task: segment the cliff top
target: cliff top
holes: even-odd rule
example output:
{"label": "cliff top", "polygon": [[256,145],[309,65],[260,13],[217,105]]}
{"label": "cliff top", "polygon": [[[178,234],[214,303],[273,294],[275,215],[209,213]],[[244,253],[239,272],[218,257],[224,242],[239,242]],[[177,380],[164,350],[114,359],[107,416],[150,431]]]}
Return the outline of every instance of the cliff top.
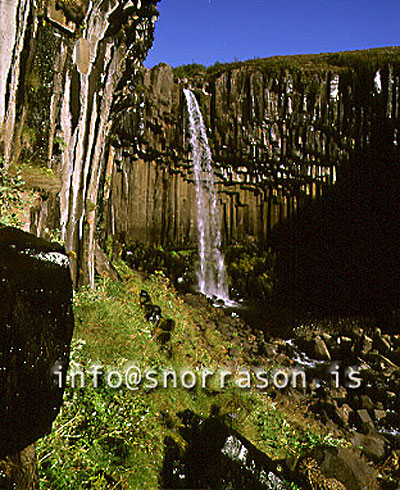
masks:
{"label": "cliff top", "polygon": [[400,60],[400,46],[392,46],[394,47],[372,48],[372,49],[327,53],[278,56],[266,58],[256,58],[244,61],[237,61],[230,63],[216,63],[209,67],[194,63],[180,66],[173,68],[174,73],[177,78],[187,77],[191,78],[198,75],[205,76],[212,78],[217,77],[225,72],[229,72],[236,69],[246,69],[268,73],[273,72],[278,72],[286,69],[317,72],[330,70],[338,72],[350,69],[371,68],[379,68],[382,64],[393,63],[398,63]]}

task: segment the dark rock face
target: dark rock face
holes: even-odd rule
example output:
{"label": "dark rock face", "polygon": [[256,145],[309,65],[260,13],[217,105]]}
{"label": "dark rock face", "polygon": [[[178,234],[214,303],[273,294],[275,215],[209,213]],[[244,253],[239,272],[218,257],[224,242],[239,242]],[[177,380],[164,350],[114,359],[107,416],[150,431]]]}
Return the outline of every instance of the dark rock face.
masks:
{"label": "dark rock face", "polygon": [[[69,346],[73,330],[72,297],[72,289],[67,257],[62,247],[48,242],[16,229],[7,227],[0,229],[0,290],[1,294],[0,315],[1,348],[0,353],[0,459],[18,452],[48,432],[59,410],[62,399],[64,380],[69,358]],[[60,366],[63,376],[54,375],[54,369]]]}
{"label": "dark rock face", "polygon": [[400,164],[398,147],[394,144],[393,129],[384,109],[375,104],[368,139],[358,153],[352,155],[336,185],[310,204],[306,204],[297,214],[275,229],[272,234],[274,249],[279,253],[276,271],[279,278],[280,296],[286,299],[291,298],[297,309],[314,311],[319,310],[323,315],[373,313],[381,322],[383,328],[392,325],[398,330],[399,324],[394,325],[392,315],[400,306],[398,287],[400,279],[400,254],[398,246],[400,238],[400,228],[398,217],[400,210]]}

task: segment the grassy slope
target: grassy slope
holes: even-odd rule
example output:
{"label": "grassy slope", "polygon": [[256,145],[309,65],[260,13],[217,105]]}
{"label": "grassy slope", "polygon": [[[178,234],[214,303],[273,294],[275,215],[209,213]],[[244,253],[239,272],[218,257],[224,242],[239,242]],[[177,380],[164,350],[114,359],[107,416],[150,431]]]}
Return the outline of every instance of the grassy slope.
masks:
{"label": "grassy slope", "polygon": [[[143,489],[159,488],[159,472],[162,466],[164,437],[168,434],[183,445],[178,434],[179,422],[177,413],[187,408],[207,417],[213,405],[220,407],[222,414],[236,413],[233,426],[260,448],[275,458],[279,458],[300,454],[318,442],[329,442],[331,436],[295,410],[293,406],[287,411],[276,403],[266,393],[232,388],[205,390],[200,387],[193,390],[160,388],[153,390],[141,388],[137,391],[111,389],[103,386],[95,390],[89,381],[84,389],[73,388],[68,384],[63,407],[51,434],[39,442],[38,455],[42,489],[118,488]],[[233,363],[227,352],[229,346],[211,323],[206,310],[194,308],[184,303],[162,275],[156,274],[145,280],[139,274],[124,267],[125,278],[123,284],[102,280],[94,291],[82,290],[76,294],[74,302],[76,325],[72,356],[72,366],[87,367],[98,360],[103,366],[122,366],[126,360],[137,362],[142,368],[205,368],[216,369]],[[154,332],[150,324],[146,321],[138,300],[139,292],[143,287],[149,292],[155,304],[160,305],[165,316],[176,319],[176,326],[170,345],[171,351],[162,350],[154,338]]]}

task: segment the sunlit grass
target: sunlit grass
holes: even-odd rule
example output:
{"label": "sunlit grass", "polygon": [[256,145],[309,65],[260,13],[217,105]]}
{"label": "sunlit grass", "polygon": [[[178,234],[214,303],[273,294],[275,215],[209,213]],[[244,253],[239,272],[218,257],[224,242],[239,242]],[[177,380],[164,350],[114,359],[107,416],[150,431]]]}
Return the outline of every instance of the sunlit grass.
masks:
{"label": "sunlit grass", "polygon": [[[178,432],[181,422],[178,414],[187,408],[206,418],[216,405],[222,415],[234,414],[229,423],[260,448],[274,458],[297,454],[323,440],[324,436],[316,427],[311,429],[283,411],[263,392],[238,389],[232,386],[222,389],[216,385],[204,389],[199,385],[189,390],[182,387],[149,389],[142,385],[136,390],[110,388],[101,376],[98,388],[93,387],[93,379],[88,375],[84,389],[67,384],[63,407],[51,434],[41,440],[38,446],[39,469],[42,489],[79,489],[84,488],[107,489],[158,489],[164,453],[164,439],[167,435],[184,444]],[[211,322],[206,309],[189,306],[177,294],[162,274],[155,274],[146,280],[122,264],[120,270],[125,280],[120,283],[101,279],[94,290],[82,289],[74,295],[74,309],[76,325],[71,358],[71,369],[81,369],[87,374],[93,364],[101,364],[105,370],[114,367],[122,372],[129,360],[144,369],[190,369],[194,371],[204,368],[216,370],[229,361],[227,350],[229,346]],[[145,319],[139,300],[139,293],[144,287],[149,293],[153,302],[161,307],[164,316],[174,318],[176,325],[169,346],[164,350],[157,341],[155,329]]]}

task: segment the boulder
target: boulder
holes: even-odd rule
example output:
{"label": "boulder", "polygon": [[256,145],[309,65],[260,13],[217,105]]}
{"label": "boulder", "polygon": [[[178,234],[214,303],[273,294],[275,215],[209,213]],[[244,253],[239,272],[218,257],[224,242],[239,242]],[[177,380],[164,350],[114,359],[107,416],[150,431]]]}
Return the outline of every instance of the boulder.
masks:
{"label": "boulder", "polygon": [[312,457],[316,459],[322,472],[326,478],[335,478],[345,485],[346,490],[379,490],[379,486],[373,469],[362,459],[356,454],[348,449],[323,446],[317,446],[312,452]]}
{"label": "boulder", "polygon": [[361,395],[361,400],[362,408],[363,408],[370,411],[374,410],[375,406],[374,403],[369,396],[365,395]]}
{"label": "boulder", "polygon": [[50,431],[52,423],[58,413],[61,405],[66,372],[68,366],[70,342],[73,330],[72,289],[67,256],[60,245],[47,242],[32,235],[10,227],[0,227],[0,333],[2,340],[0,351],[0,459],[19,452]]}
{"label": "boulder", "polygon": [[353,437],[352,442],[355,447],[360,448],[365,455],[375,460],[381,460],[384,458],[385,454],[386,441],[383,437],[376,433],[372,432],[366,435],[364,434],[356,433]]}
{"label": "boulder", "polygon": [[338,338],[338,343],[343,351],[350,352],[351,349],[353,344],[353,340],[350,337],[342,336]]}
{"label": "boulder", "polygon": [[325,342],[321,337],[317,336],[314,341],[314,354],[316,359],[329,361],[331,360],[331,356],[329,351]]}
{"label": "boulder", "polygon": [[362,357],[363,356],[367,355],[371,350],[373,346],[373,340],[369,337],[366,335],[365,334],[362,340],[361,353]]}
{"label": "boulder", "polygon": [[381,354],[385,355],[391,350],[391,346],[389,341],[382,335],[378,334],[375,338],[375,342],[374,342],[377,349]]}
{"label": "boulder", "polygon": [[361,426],[364,430],[374,429],[374,425],[372,420],[368,412],[368,410],[364,409],[359,409],[361,410],[357,410],[357,414],[358,420]]}
{"label": "boulder", "polygon": [[341,422],[344,426],[347,426],[349,422],[351,416],[353,412],[353,409],[346,403],[345,403],[340,407],[338,408],[337,413]]}
{"label": "boulder", "polygon": [[262,452],[236,430],[230,427],[231,421],[220,416],[214,408],[214,413],[206,420],[187,409],[179,415],[182,421],[182,425],[179,430],[180,444],[170,437],[165,438],[165,451],[163,468],[161,473],[162,481],[162,488],[168,489],[177,488],[188,489],[201,488],[226,489],[230,488],[260,490],[288,488],[283,480],[295,482],[303,488],[304,478],[286,467],[286,462],[273,460],[266,454]]}

